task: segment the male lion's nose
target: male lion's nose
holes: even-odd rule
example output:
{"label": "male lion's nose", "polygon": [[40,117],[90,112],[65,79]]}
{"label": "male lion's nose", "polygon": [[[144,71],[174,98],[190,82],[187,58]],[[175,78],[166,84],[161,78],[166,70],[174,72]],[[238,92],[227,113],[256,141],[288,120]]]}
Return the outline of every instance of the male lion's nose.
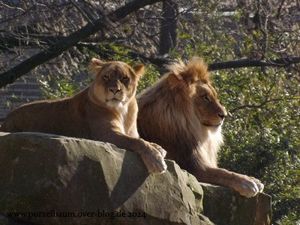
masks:
{"label": "male lion's nose", "polygon": [[114,94],[118,93],[120,90],[118,87],[113,87],[109,88],[109,90],[110,91]]}
{"label": "male lion's nose", "polygon": [[218,116],[222,119],[226,118],[225,117],[225,114],[223,113],[219,113]]}
{"label": "male lion's nose", "polygon": [[227,115],[227,111],[225,109],[223,110],[222,111],[218,113],[218,116],[222,119],[224,119]]}

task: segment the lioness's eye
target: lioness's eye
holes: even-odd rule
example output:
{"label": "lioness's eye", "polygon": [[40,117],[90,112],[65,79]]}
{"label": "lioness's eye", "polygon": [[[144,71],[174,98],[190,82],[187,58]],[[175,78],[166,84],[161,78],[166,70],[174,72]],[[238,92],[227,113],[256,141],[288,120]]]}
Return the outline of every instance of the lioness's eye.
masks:
{"label": "lioness's eye", "polygon": [[124,77],[123,76],[122,81],[125,83],[129,82],[129,78],[128,77]]}

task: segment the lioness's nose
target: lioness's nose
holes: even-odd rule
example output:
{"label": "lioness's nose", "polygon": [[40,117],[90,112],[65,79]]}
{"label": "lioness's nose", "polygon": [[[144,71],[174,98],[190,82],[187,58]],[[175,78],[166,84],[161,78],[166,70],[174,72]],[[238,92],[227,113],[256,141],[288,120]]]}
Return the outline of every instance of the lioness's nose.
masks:
{"label": "lioness's nose", "polygon": [[118,87],[113,87],[109,88],[109,90],[110,91],[114,94],[118,93],[120,90]]}

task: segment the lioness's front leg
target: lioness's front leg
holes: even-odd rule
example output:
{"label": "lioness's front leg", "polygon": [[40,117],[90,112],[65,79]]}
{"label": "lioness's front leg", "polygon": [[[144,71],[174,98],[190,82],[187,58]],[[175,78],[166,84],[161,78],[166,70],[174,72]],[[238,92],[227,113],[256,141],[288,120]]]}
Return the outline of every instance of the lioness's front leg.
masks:
{"label": "lioness's front leg", "polygon": [[160,173],[164,172],[167,168],[167,166],[164,160],[165,155],[166,157],[166,152],[163,148],[156,144],[148,142],[140,138],[134,138],[123,134],[118,132],[112,132],[103,137],[101,137],[101,141],[109,142],[114,144],[119,147],[122,148],[133,151],[139,154],[141,157],[147,168],[149,173]]}
{"label": "lioness's front leg", "polygon": [[139,139],[143,141],[146,146],[146,149],[140,154],[150,174],[151,173],[156,173],[154,172],[162,173],[166,171],[167,167],[166,163],[165,163],[164,159],[167,153],[162,147],[154,143],[148,142],[142,139]]}

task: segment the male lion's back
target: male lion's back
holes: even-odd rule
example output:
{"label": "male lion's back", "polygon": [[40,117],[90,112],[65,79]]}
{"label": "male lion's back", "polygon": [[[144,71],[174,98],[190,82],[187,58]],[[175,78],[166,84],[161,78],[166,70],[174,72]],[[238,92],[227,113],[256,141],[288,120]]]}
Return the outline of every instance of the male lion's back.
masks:
{"label": "male lion's back", "polygon": [[10,113],[8,115],[4,122],[0,128],[1,131],[8,132],[37,132],[50,133],[59,135],[72,136],[76,137],[79,136],[85,137],[87,132],[84,126],[81,126],[83,118],[78,111],[76,106],[72,103],[71,99],[62,99],[64,100],[50,101],[39,101],[23,105]]}

